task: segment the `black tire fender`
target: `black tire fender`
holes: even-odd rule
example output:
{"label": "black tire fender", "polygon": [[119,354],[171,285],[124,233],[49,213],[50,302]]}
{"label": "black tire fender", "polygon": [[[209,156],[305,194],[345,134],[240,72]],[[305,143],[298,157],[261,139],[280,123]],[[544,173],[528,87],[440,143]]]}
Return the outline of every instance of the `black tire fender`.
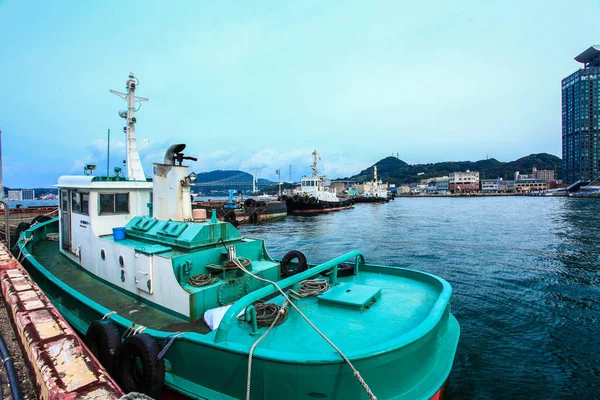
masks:
{"label": "black tire fender", "polygon": [[[280,262],[280,266],[281,272],[284,277],[289,277],[304,271],[307,270],[307,260],[304,254],[299,251],[293,250],[286,253]],[[294,269],[290,269],[290,262],[294,259],[298,259],[298,266]]]}
{"label": "black tire fender", "polygon": [[117,325],[113,320],[96,320],[91,322],[86,333],[85,339],[85,343],[89,350],[111,375],[114,371],[116,356],[121,343],[121,337]]}
{"label": "black tire fender", "polygon": [[[116,370],[116,376],[120,386],[125,393],[136,392],[143,393],[153,398],[158,398],[164,386],[165,368],[164,359],[158,359],[158,355],[160,351],[159,345],[153,337],[146,333],[142,333],[129,337],[124,341],[119,350],[117,355]],[[141,370],[137,369],[141,364]]]}
{"label": "black tire fender", "polygon": [[17,240],[18,240],[21,234],[28,229],[29,229],[31,225],[29,223],[25,222],[20,222],[17,226],[15,233]]}
{"label": "black tire fender", "polygon": [[293,201],[295,202],[299,202],[300,200],[300,196],[298,194],[294,194],[292,198]]}
{"label": "black tire fender", "polygon": [[46,222],[52,219],[52,218],[46,215],[38,215],[31,221],[31,225],[38,223]]}

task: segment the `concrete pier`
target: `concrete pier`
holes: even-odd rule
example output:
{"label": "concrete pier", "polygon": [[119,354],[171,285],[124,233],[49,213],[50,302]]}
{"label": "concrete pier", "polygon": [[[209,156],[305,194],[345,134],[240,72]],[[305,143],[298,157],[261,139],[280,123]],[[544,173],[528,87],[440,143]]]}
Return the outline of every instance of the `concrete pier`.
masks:
{"label": "concrete pier", "polygon": [[[23,360],[16,362],[17,366],[27,364],[30,372],[29,377],[23,377],[23,391],[30,399],[32,395],[41,399],[118,399],[124,394],[87,348],[20,264],[3,245],[0,245],[0,283],[3,302],[10,325],[5,323],[0,331],[5,341],[11,342],[10,333],[15,336],[23,352],[17,352],[15,347],[10,348],[12,357]],[[20,368],[19,377],[25,376],[24,369]]]}

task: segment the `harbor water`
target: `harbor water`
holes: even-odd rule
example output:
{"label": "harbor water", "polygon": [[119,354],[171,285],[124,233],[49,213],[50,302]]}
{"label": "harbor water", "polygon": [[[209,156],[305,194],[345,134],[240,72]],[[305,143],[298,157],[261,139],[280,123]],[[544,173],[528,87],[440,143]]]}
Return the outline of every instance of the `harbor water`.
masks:
{"label": "harbor water", "polygon": [[399,198],[387,204],[359,204],[352,210],[310,217],[288,217],[280,221],[239,227],[246,236],[264,239],[272,256],[279,258],[292,249],[304,252],[310,263],[322,262],[353,249],[362,249],[368,262],[418,269],[444,277],[453,287],[452,311],[461,325],[461,337],[448,389],[448,399],[500,399],[597,398],[600,378],[600,217],[598,200],[543,197],[466,197],[462,198]]}

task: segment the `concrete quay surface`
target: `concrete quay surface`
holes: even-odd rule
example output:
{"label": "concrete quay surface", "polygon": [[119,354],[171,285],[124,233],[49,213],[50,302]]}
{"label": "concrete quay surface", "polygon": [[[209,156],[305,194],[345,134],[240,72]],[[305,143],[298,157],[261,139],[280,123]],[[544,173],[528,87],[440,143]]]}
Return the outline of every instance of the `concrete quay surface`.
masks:
{"label": "concrete quay surface", "polygon": [[[5,316],[0,312],[2,322],[0,332],[14,358],[23,392],[24,398],[57,399],[92,399],[96,400],[121,398],[123,394],[121,390],[83,343],[74,331],[63,318],[18,261],[9,252],[4,245],[0,245],[0,283],[3,301],[0,307],[5,309]],[[10,390],[3,389],[3,393],[9,394]],[[20,346],[15,346],[14,336]],[[29,367],[28,372],[25,365]]]}

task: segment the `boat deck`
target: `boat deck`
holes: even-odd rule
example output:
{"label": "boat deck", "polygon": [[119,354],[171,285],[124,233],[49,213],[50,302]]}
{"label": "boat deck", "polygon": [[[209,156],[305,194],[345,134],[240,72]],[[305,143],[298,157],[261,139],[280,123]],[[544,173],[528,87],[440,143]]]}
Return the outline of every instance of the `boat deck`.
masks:
{"label": "boat deck", "polygon": [[[359,275],[339,278],[339,284],[320,297],[309,297],[298,300],[299,307],[318,328],[343,350],[351,352],[374,351],[378,348],[387,347],[413,331],[429,317],[442,292],[442,286],[436,279],[401,269],[388,269],[384,275],[378,270],[371,272],[367,269]],[[84,295],[138,324],[154,329],[165,331],[185,331],[207,334],[207,339],[212,340],[216,331],[211,332],[202,318],[191,323],[150,307],[107,285],[100,283],[60,254],[57,243],[43,240],[36,244],[33,253],[37,260],[59,279]],[[288,319],[271,332],[261,343],[261,350],[291,357],[312,354],[315,358],[327,357],[332,354],[332,349],[303,319],[298,313],[288,306]],[[249,323],[236,320],[230,330],[227,340],[250,348],[257,338],[250,334],[252,328]],[[270,301],[282,305],[284,299],[279,295]]]}
{"label": "boat deck", "polygon": [[58,242],[43,240],[39,240],[33,249],[33,256],[51,273],[66,284],[96,302],[141,325],[154,329],[169,331],[191,331],[204,334],[211,331],[202,319],[191,323],[151,307],[93,278],[86,272],[72,263],[59,252]]}
{"label": "boat deck", "polygon": [[[404,335],[412,331],[428,317],[440,295],[440,289],[429,282],[398,276],[393,279],[388,275],[378,273],[361,271],[360,275],[338,279],[341,284],[329,290],[331,299],[355,304],[342,304],[313,297],[302,298],[297,304],[304,314],[330,339],[344,351],[354,351],[371,350],[399,339]],[[295,310],[288,306],[288,319],[271,332],[261,343],[260,348],[279,353],[292,357],[311,354],[317,357],[331,354],[333,350],[304,320]],[[238,322],[237,327],[231,330],[227,340],[250,346],[255,342],[256,336],[250,335],[251,330],[250,323]],[[373,290],[381,289],[379,298],[362,310],[356,304],[367,298]],[[271,300],[279,305],[283,304],[282,295]],[[352,297],[352,292],[361,292]]]}

